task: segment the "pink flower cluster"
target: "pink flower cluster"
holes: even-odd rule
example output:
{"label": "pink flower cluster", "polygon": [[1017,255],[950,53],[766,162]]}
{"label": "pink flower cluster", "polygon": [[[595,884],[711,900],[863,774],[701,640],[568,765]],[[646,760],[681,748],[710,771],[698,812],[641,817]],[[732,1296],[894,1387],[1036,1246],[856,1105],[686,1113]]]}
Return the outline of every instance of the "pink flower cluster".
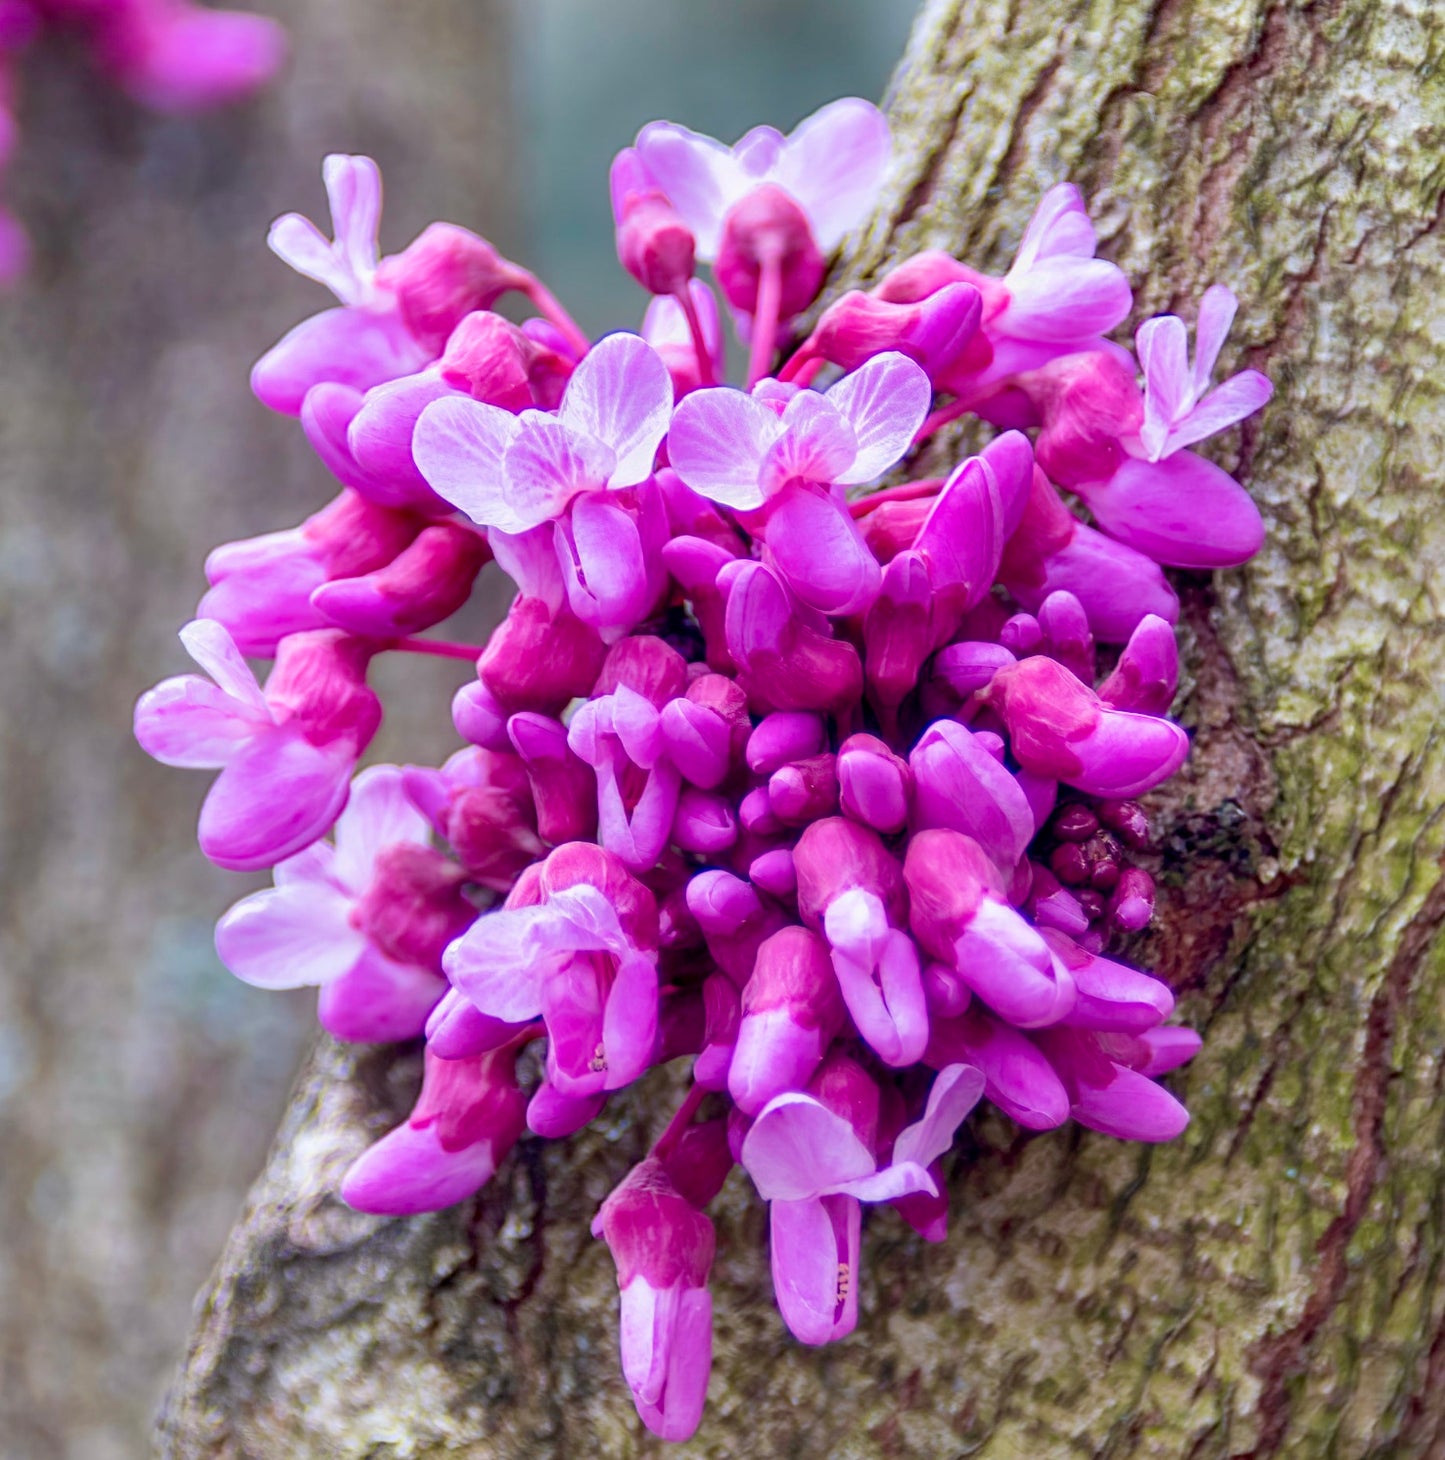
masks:
{"label": "pink flower cluster", "polygon": [[[18,54],[46,27],[62,27],[79,34],[99,69],[141,104],[161,112],[188,112],[230,102],[251,93],[275,74],[285,55],[285,37],[278,23],[250,13],[206,10],[188,0],[0,0],[0,173],[8,165],[18,137],[16,78]],[[24,231],[11,213],[0,206],[0,284],[11,282],[23,271],[29,251]]]}
{"label": "pink flower cluster", "polygon": [[[1131,310],[1130,285],[1101,259],[1079,193],[1066,183],[1047,192],[1002,279],[932,252],[833,302],[789,353],[791,321],[817,297],[827,255],[868,212],[890,158],[886,122],[867,102],[845,99],[810,117],[789,137],[761,127],[730,148],[666,122],[647,126],[611,172],[619,255],[654,297],[640,331],[589,341],[536,278],[460,227],[435,223],[398,255],[378,257],[379,175],[366,158],[327,159],[334,238],[295,215],[275,224],[271,246],[340,301],[294,329],[255,366],[255,393],[300,424],[343,491],[300,527],[218,549],[206,564],[211,586],[182,639],[207,674],[167,680],[139,701],[136,735],[162,761],[221,770],[200,814],[201,848],[224,868],[274,868],[275,887],[242,899],[219,923],[219,953],[237,976],[264,987],[321,986],[320,1020],[344,1040],[426,1039],[424,1086],[412,1116],[356,1162],[342,1188],[353,1207],[394,1215],[436,1209],[474,1194],[524,1132],[563,1138],[657,1064],[691,1059],[691,1089],[649,1155],[608,1198],[595,1222],[619,1268],[622,1368],[647,1426],[677,1441],[699,1424],[710,1367],[712,1227],[703,1210],[738,1163],[770,1206],[773,1283],[784,1321],[805,1344],[842,1338],[857,1323],[861,1205],[888,1203],[930,1241],[946,1233],[945,1154],[980,1096],[1036,1131],[1073,1120],[1122,1139],[1169,1140],[1188,1115],[1158,1079],[1198,1048],[1165,984],[1106,955],[1109,936],[1149,922],[1155,889],[1131,857],[1149,838],[1138,798],[1179,769],[1189,740],[1166,715],[1177,686],[1176,597],[1160,568],[1238,565],[1260,544],[1260,514],[1230,475],[1186,448],[1264,405],[1271,386],[1253,371],[1210,386],[1235,299],[1217,286],[1201,302],[1192,364],[1181,319],[1147,320],[1131,352],[1105,338]],[[464,747],[439,768],[374,766],[352,777],[382,715],[366,671],[378,653],[447,653],[476,663],[451,708]],[[484,647],[416,637],[457,610],[490,559],[517,584],[511,610]],[[943,480],[907,477],[914,445],[967,410],[1005,429]],[[706,261],[751,355],[746,388],[725,385],[718,297],[695,273]],[[537,315],[516,326],[491,309],[506,292],[528,299]],[[241,656],[275,658],[263,688]]]}

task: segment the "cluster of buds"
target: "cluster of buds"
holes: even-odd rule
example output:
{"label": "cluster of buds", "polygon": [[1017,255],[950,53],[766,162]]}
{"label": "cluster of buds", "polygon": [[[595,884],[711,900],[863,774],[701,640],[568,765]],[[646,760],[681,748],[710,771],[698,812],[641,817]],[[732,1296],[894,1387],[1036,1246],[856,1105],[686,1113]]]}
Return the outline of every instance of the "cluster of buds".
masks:
{"label": "cluster of buds", "polygon": [[[16,59],[43,28],[63,28],[79,35],[98,68],[140,104],[164,113],[187,112],[222,105],[250,94],[275,74],[285,54],[285,37],[278,23],[252,13],[206,10],[188,0],[0,0],[0,174],[9,163],[17,138]],[[25,233],[12,214],[0,206],[0,284],[9,283],[23,271],[28,253]]]}
{"label": "cluster of buds", "polygon": [[[1183,1130],[1187,1112],[1158,1079],[1197,1050],[1165,984],[1106,955],[1110,936],[1148,923],[1154,888],[1128,857],[1149,835],[1136,800],[1179,769],[1189,739],[1166,715],[1176,690],[1178,602],[1161,568],[1237,565],[1260,544],[1261,519],[1242,487],[1187,446],[1263,405],[1270,385],[1253,371],[1209,387],[1235,300],[1222,286],[1204,295],[1191,368],[1181,319],[1149,319],[1132,353],[1104,337],[1132,308],[1125,277],[1100,259],[1080,194],[1065,183],[1047,193],[1002,279],[928,253],[832,304],[784,359],[790,321],[816,299],[827,255],[868,212],[890,157],[885,119],[865,101],[843,100],[784,135],[760,127],[731,148],[666,122],[648,125],[612,168],[618,254],[654,297],[640,331],[588,340],[540,282],[465,229],[436,223],[397,256],[378,256],[379,175],[366,158],[327,159],[335,239],[295,215],[274,225],[272,248],[340,300],[284,337],[254,368],[255,393],[299,421],[342,493],[299,527],[217,549],[186,646],[209,675],[166,680],[138,703],[136,735],[159,760],[221,769],[201,812],[200,845],[223,868],[275,868],[274,883],[222,917],[217,946],[235,975],[265,987],[319,986],[321,1023],[344,1040],[426,1039],[423,1089],[411,1117],[358,1160],[341,1191],[355,1208],[394,1215],[437,1209],[475,1193],[522,1134],[569,1136],[656,1065],[690,1059],[691,1087],[647,1157],[606,1200],[595,1225],[618,1262],[623,1370],[645,1424],[676,1441],[699,1424],[710,1367],[712,1227],[703,1210],[738,1163],[770,1206],[772,1278],[784,1322],[806,1344],[843,1338],[857,1323],[862,1204],[889,1204],[930,1241],[946,1235],[945,1154],[981,1096],[1033,1131],[1074,1121],[1119,1138],[1160,1142]],[[476,665],[451,707],[463,747],[439,768],[374,766],[352,777],[382,715],[367,665],[394,651],[451,655]],[[1003,429],[948,476],[872,488],[940,426],[969,410]],[[485,647],[420,636],[458,609],[491,559],[517,584],[512,607]],[[707,262],[751,358],[744,388],[722,384],[721,310],[697,263]],[[510,292],[537,311],[520,326],[491,311]],[[263,688],[242,655],[275,659]]]}

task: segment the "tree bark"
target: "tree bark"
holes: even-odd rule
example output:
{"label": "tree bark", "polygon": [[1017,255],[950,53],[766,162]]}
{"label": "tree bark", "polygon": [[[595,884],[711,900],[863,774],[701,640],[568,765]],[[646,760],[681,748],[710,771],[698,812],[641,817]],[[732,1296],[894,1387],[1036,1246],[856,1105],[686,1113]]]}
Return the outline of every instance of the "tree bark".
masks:
{"label": "tree bark", "polygon": [[[1230,358],[1274,377],[1276,401],[1221,458],[1252,488],[1269,524],[1265,550],[1243,571],[1182,582],[1189,675],[1181,705],[1197,739],[1187,770],[1155,805],[1165,892],[1159,924],[1131,952],[1172,981],[1206,1048],[1177,1081],[1194,1121],[1174,1145],[1149,1149],[1070,1129],[1029,1139],[986,1111],[955,1164],[950,1238],[930,1248],[885,1211],[869,1222],[859,1332],[823,1351],[790,1342],[770,1300],[763,1210],[737,1172],[717,1205],[716,1364],[704,1427],[680,1455],[898,1456],[1427,1457],[1445,1447],[1445,1172],[1442,1156],[1445,996],[1441,700],[1445,647],[1437,595],[1445,529],[1438,493],[1445,450],[1445,308],[1440,149],[1445,133],[1445,14],[1427,0],[1028,0],[928,0],[891,96],[903,164],[874,224],[835,277],[851,284],[927,245],[1002,267],[1042,189],[1068,176],[1090,197],[1104,247],[1138,285],[1138,315],[1192,306],[1208,282],[1228,281],[1244,301]],[[635,1421],[617,1366],[612,1262],[586,1228],[600,1198],[643,1151],[663,1105],[646,1090],[615,1102],[598,1126],[565,1144],[528,1143],[477,1202],[433,1217],[393,1222],[350,1214],[333,1195],[345,1163],[404,1113],[416,1081],[416,1054],[319,1046],[302,1076],[272,1156],[201,1306],[192,1347],[161,1424],[169,1456],[634,1456],[661,1452]]]}

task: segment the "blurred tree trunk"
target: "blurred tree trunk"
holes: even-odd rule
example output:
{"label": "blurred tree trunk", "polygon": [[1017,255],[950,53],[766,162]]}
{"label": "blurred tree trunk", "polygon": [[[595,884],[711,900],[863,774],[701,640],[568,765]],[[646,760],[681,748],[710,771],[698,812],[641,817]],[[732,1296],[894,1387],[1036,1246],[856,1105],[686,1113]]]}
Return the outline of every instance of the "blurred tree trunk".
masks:
{"label": "blurred tree trunk", "polygon": [[[1245,571],[1185,582],[1190,677],[1182,703],[1198,737],[1188,771],[1160,804],[1164,916],[1134,953],[1173,980],[1207,1047],[1179,1081],[1195,1120],[1178,1144],[1154,1150],[1068,1130],[1027,1140],[995,1114],[982,1115],[953,1177],[953,1232],[928,1248],[885,1211],[870,1222],[859,1333],[816,1351],[790,1342],[770,1300],[763,1211],[736,1174],[718,1205],[717,1356],[709,1412],[689,1456],[1432,1457],[1445,1447],[1444,961],[1436,934],[1445,912],[1439,581],[1445,558],[1445,305],[1440,150],[1445,134],[1445,13],[1425,0],[1029,0],[929,0],[893,92],[903,166],[873,228],[841,269],[849,282],[928,245],[1003,265],[1042,188],[1067,175],[1090,195],[1105,249],[1139,285],[1139,314],[1193,305],[1208,282],[1227,280],[1245,301],[1230,359],[1271,373],[1280,393],[1231,460],[1266,510],[1268,544]],[[586,1228],[599,1200],[644,1149],[655,1118],[647,1096],[619,1100],[598,1127],[563,1145],[529,1142],[476,1203],[426,1219],[386,1222],[349,1213],[332,1194],[346,1162],[404,1113],[416,1078],[416,1055],[319,1047],[301,1079],[272,1155],[206,1298],[162,1427],[169,1456],[633,1456],[662,1450],[639,1430],[617,1369],[613,1266]]]}
{"label": "blurred tree trunk", "polygon": [[[224,977],[211,948],[214,912],[246,885],[197,857],[191,838],[205,778],[171,772],[144,757],[129,732],[137,692],[186,664],[175,635],[204,590],[203,556],[215,543],[296,523],[337,490],[293,423],[264,410],[246,391],[248,363],[327,296],[265,250],[269,219],[293,207],[325,220],[320,157],[334,148],[373,151],[387,172],[386,246],[398,249],[434,216],[453,217],[513,245],[505,5],[484,0],[253,0],[288,27],[291,65],[253,102],[200,118],[149,116],[100,80],[64,39],[48,40],[21,58],[21,138],[4,186],[36,244],[31,275],[0,303],[0,1453],[8,1460],[112,1460],[145,1454],[158,1400],[184,1338],[192,1304],[271,1136],[304,1043],[309,1001],[275,1000]],[[390,686],[419,690],[392,699],[390,754],[445,754],[451,729],[429,712],[465,674],[419,663],[386,669]]]}

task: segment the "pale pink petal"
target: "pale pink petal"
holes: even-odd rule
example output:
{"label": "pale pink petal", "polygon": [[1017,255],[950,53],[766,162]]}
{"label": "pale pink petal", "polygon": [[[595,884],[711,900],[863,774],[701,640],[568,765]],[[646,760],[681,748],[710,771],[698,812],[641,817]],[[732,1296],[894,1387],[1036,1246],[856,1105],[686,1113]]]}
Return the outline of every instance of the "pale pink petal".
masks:
{"label": "pale pink petal", "polygon": [[346,803],[354,757],[346,750],[316,748],[298,733],[269,729],[242,748],[217,778],[203,804],[198,831],[201,849],[216,865],[232,870],[255,870],[270,866],[306,847],[329,829]]}
{"label": "pale pink petal", "polygon": [[275,219],[270,228],[266,242],[271,250],[294,271],[323,285],[345,304],[357,303],[354,277],[346,262],[337,257],[332,241],[326,238],[312,221],[296,212]]}
{"label": "pale pink petal", "polygon": [[878,1163],[846,1119],[833,1113],[810,1095],[792,1091],[774,1098],[762,1109],[743,1142],[741,1160],[765,1200],[803,1201],[835,1189],[841,1183],[872,1175]]}
{"label": "pale pink petal", "polygon": [[216,683],[220,688],[243,708],[269,719],[270,714],[255,676],[224,626],[215,620],[199,618],[185,625],[179,632],[179,637],[188,654]]}
{"label": "pale pink petal", "polygon": [[813,1200],[772,1202],[770,1213],[771,1262],[775,1296],[784,1319],[793,1335],[806,1344],[822,1344],[845,1336],[856,1326],[859,1279],[858,1265],[861,1207],[856,1199],[848,1196],[833,1196]]}
{"label": "pale pink petal", "polygon": [[346,892],[334,875],[335,847],[327,841],[318,840],[294,855],[278,863],[273,870],[273,881],[278,888],[296,883],[326,883],[339,892]]}
{"label": "pale pink petal", "polygon": [[900,1133],[895,1144],[894,1163],[910,1161],[926,1168],[951,1148],[957,1128],[978,1102],[984,1092],[985,1078],[983,1072],[972,1064],[959,1063],[946,1066],[939,1071],[930,1092],[923,1116]]}
{"label": "pale pink petal", "polygon": [[362,1155],[352,1166],[341,1184],[341,1198],[358,1211],[386,1215],[409,1215],[443,1209],[472,1196],[493,1176],[496,1164],[493,1143],[489,1138],[452,1152],[441,1147],[435,1122],[419,1130],[407,1122],[391,1132]]}
{"label": "pale pink petal", "polygon": [[1062,182],[1049,189],[1040,201],[1026,229],[1010,272],[1023,273],[1040,260],[1064,256],[1092,259],[1096,245],[1096,236],[1079,189],[1072,183]]}
{"label": "pale pink petal", "polygon": [[851,427],[830,402],[814,391],[801,391],[789,402],[782,417],[783,433],[767,452],[762,468],[761,478],[763,493],[769,497],[792,480],[830,484],[846,475],[856,460],[858,449],[857,439]]}
{"label": "pale pink petal", "polygon": [[1226,285],[1212,285],[1205,293],[1200,302],[1195,334],[1194,391],[1196,398],[1202,396],[1208,388],[1220,351],[1232,325],[1237,309],[1237,298]]}
{"label": "pale pink petal", "polygon": [[559,422],[571,432],[585,434],[604,444],[616,457],[607,485],[618,488],[634,485],[651,476],[658,447],[667,431],[673,407],[673,387],[666,366],[652,346],[635,334],[617,333],[600,340],[580,362],[569,380],[558,413]]}
{"label": "pale pink petal", "polygon": [[349,924],[350,898],[328,885],[295,881],[247,896],[224,913],[216,928],[216,950],[223,964],[239,979],[258,987],[280,989],[324,984],[347,973],[366,947],[366,938]]}
{"label": "pale pink petal", "polygon": [[787,139],[775,166],[774,179],[804,206],[818,247],[826,254],[836,248],[846,234],[870,215],[891,157],[892,145],[888,122],[876,106],[860,98],[844,98],[830,103],[803,120]]}
{"label": "pale pink petal", "polygon": [[1114,264],[1093,258],[1059,257],[1033,265],[1023,277],[1009,279],[1009,304],[992,327],[1002,334],[1026,339],[1064,343],[1082,342],[1091,336],[1111,332],[1127,315],[1132,304],[1132,292],[1125,276]]}
{"label": "pale pink petal", "polygon": [[402,768],[391,765],[376,765],[361,772],[353,782],[348,803],[335,826],[336,859],[333,873],[356,897],[363,894],[371,882],[376,857],[384,848],[401,843],[428,845],[429,822],[406,793]]}
{"label": "pale pink petal", "polygon": [[742,392],[727,386],[694,390],[677,406],[667,440],[671,465],[685,484],[700,495],[743,511],[759,507],[765,501],[760,481],[764,457],[785,429],[779,417],[771,409]]}
{"label": "pale pink petal", "polygon": [[876,356],[829,388],[825,398],[851,426],[857,442],[857,453],[850,468],[834,480],[850,486],[868,482],[892,468],[908,450],[932,403],[932,387],[924,370],[901,353],[889,351]]}
{"label": "pale pink petal", "polygon": [[756,182],[779,179],[770,176],[778,164],[788,140],[780,131],[769,125],[759,125],[749,130],[733,146],[731,151],[739,166],[749,179]]}
{"label": "pale pink petal", "polygon": [[[605,488],[616,460],[609,448],[597,438],[570,430],[557,420],[539,412],[525,412],[503,458],[503,496],[512,518],[530,528],[557,517],[577,493]],[[496,523],[506,530],[516,530],[505,523]]]}
{"label": "pale pink petal", "polygon": [[1140,437],[1149,453],[1155,458],[1162,453],[1165,439],[1176,420],[1187,410],[1193,395],[1187,355],[1187,337],[1183,322],[1175,316],[1159,316],[1145,321],[1136,333],[1136,348],[1145,378],[1145,408]]}
{"label": "pale pink petal", "polygon": [[704,1288],[684,1288],[678,1302],[669,1344],[665,1383],[659,1399],[655,1404],[636,1398],[639,1415],[650,1430],[664,1440],[675,1443],[686,1441],[696,1432],[703,1414],[712,1357],[712,1306],[710,1293]]}
{"label": "pale pink petal", "polygon": [[737,161],[730,148],[712,138],[669,122],[656,122],[643,127],[635,144],[651,179],[663,191],[694,234],[699,258],[708,263],[716,258],[721,235],[722,219],[730,207],[747,191],[752,182]]}
{"label": "pale pink petal", "polygon": [[413,454],[418,470],[437,494],[460,509],[481,526],[495,526],[508,533],[521,533],[535,524],[514,512],[504,493],[503,457],[521,428],[517,417],[499,407],[457,397],[434,401],[421,412],[413,438]]}
{"label": "pale pink petal", "polygon": [[378,236],[382,204],[382,183],[379,168],[371,158],[362,155],[330,154],[323,160],[323,179],[329,202],[337,254],[360,285],[368,283],[379,261]]}
{"label": "pale pink petal", "polygon": [[182,675],[164,681],[141,696],[134,712],[134,734],[142,749],[163,764],[187,768],[216,769],[226,765],[243,745],[270,723],[249,712],[213,683],[196,675]]}
{"label": "pale pink petal", "polygon": [[537,1018],[542,1009],[540,973],[554,960],[546,958],[540,935],[552,916],[546,908],[500,908],[483,914],[466,932],[448,946],[443,958],[443,969],[451,981],[483,1013],[511,1024]]}
{"label": "pale pink petal", "polygon": [[1261,409],[1272,397],[1273,385],[1262,373],[1248,369],[1233,376],[1202,398],[1168,435],[1163,444],[1161,455],[1166,455],[1224,430]]}
{"label": "pale pink petal", "polygon": [[925,1193],[931,1196],[938,1196],[938,1186],[929,1172],[913,1161],[902,1160],[883,1168],[872,1175],[840,1184],[837,1194],[849,1196],[857,1200],[872,1203],[886,1202],[917,1193]]}

